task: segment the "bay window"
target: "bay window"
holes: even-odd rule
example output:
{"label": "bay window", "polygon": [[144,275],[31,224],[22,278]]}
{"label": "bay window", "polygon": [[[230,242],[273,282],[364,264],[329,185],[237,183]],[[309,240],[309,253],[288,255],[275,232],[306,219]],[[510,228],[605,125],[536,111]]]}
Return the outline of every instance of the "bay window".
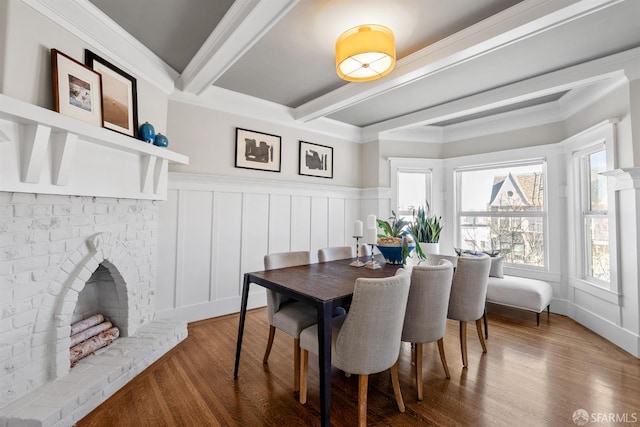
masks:
{"label": "bay window", "polygon": [[545,226],[547,215],[545,200],[545,162],[539,161],[522,162],[461,169],[456,171],[456,187],[457,236],[458,244],[462,249],[474,251],[498,251],[507,263],[528,267],[543,268],[546,264]]}
{"label": "bay window", "polygon": [[440,166],[441,161],[429,159],[405,158],[390,158],[390,182],[392,190],[391,205],[391,210],[394,210],[399,218],[412,219],[419,206],[425,207],[428,202],[433,213],[440,211],[439,200],[432,200],[432,187],[434,184],[434,170],[437,170]]}
{"label": "bay window", "polygon": [[606,160],[606,152],[604,148],[600,147],[576,154],[579,158],[580,168],[581,202],[582,208],[583,272],[584,278],[597,282],[609,283],[610,276],[609,231],[607,178],[599,173],[607,171]]}
{"label": "bay window", "polygon": [[616,119],[611,119],[596,125],[566,140],[564,149],[568,160],[568,205],[569,217],[568,244],[571,255],[568,260],[570,285],[581,290],[618,305],[621,291],[618,276],[617,220],[616,179]]}

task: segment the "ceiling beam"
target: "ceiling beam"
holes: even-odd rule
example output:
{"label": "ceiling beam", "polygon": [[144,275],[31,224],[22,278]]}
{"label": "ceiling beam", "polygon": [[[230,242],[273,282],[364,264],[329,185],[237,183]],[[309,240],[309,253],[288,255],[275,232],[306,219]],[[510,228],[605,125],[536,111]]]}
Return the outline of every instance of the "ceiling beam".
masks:
{"label": "ceiling beam", "polygon": [[399,60],[395,70],[385,78],[365,83],[351,83],[297,107],[293,113],[297,120],[308,121],[331,114],[386,92],[490,53],[512,44],[618,3],[623,0],[526,0],[514,6],[408,56]]}
{"label": "ceiling beam", "polygon": [[640,48],[636,48],[627,51],[612,55],[508,85],[450,102],[364,127],[363,132],[363,141],[369,141],[377,139],[380,133],[412,128],[457,118],[560,92],[610,79],[617,79],[624,75],[626,69],[635,67],[640,57]]}
{"label": "ceiling beam", "polygon": [[235,0],[232,6],[187,66],[176,82],[178,87],[185,92],[200,95],[222,75],[300,0]]}

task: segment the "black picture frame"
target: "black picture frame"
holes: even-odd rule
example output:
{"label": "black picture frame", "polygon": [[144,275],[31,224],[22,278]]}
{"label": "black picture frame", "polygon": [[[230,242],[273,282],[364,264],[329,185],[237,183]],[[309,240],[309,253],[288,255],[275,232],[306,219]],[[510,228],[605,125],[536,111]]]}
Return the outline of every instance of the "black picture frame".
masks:
{"label": "black picture frame", "polygon": [[113,64],[87,49],[85,49],[85,64],[102,76],[102,106],[104,121],[103,127],[138,139],[138,115],[137,92],[137,82],[135,78]]}
{"label": "black picture frame", "polygon": [[277,135],[269,134],[241,128],[236,128],[236,138],[235,167],[239,168],[250,169],[273,172],[281,172],[281,137]]}
{"label": "black picture frame", "polygon": [[332,179],[333,177],[333,147],[303,141],[299,141],[299,175],[318,177]]}

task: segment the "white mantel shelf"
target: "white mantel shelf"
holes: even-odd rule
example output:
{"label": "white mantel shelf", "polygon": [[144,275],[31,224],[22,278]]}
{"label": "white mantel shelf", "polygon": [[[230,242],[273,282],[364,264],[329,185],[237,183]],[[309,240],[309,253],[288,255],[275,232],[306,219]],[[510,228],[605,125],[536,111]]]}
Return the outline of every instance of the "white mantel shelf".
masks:
{"label": "white mantel shelf", "polygon": [[43,108],[0,94],[0,191],[92,196],[166,200],[168,163],[189,164],[187,156],[102,128],[97,127]]}

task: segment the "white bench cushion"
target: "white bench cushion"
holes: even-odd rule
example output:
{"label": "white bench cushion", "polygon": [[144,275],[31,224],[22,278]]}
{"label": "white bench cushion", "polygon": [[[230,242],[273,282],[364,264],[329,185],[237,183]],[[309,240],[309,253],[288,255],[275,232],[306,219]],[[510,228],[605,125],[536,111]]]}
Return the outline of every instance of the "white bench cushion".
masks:
{"label": "white bench cushion", "polygon": [[542,312],[550,303],[552,298],[552,288],[550,284],[544,281],[514,276],[504,275],[504,278],[489,277],[487,293],[487,302],[504,305],[526,310],[534,311],[538,313]]}

